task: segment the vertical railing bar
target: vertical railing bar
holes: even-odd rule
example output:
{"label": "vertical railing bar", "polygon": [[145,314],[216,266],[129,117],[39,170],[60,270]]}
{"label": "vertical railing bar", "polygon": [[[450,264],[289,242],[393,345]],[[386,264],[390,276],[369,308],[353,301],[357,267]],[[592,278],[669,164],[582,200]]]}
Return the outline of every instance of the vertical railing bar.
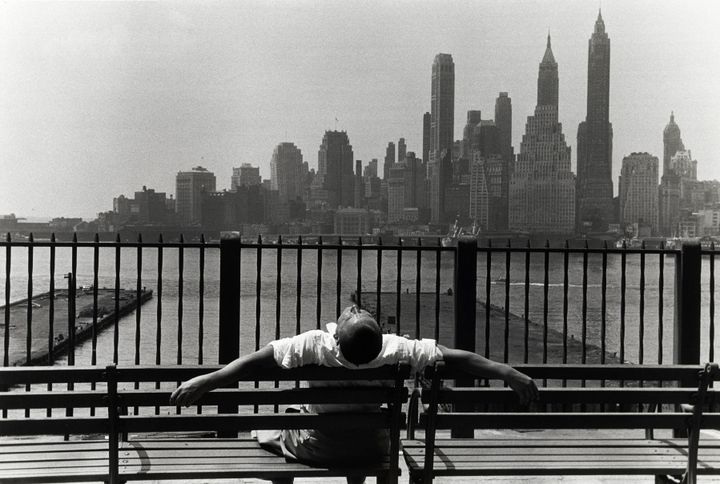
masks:
{"label": "vertical railing bar", "polygon": [[[3,345],[4,349],[3,362],[3,366],[9,366],[9,348],[10,326],[10,304],[11,282],[11,264],[12,258],[11,235],[8,231],[5,238],[7,243],[6,248],[5,261],[6,265],[5,270],[5,294],[4,317],[4,338]],[[3,408],[3,417],[7,416],[7,410]]]}
{"label": "vertical railing bar", "polygon": [[525,269],[524,302],[524,351],[523,362],[528,364],[529,360],[529,299],[530,277],[530,270],[531,244],[529,239],[527,242],[527,250],[525,253]]}
{"label": "vertical railing bar", "polygon": [[422,252],[422,240],[419,236],[417,240],[416,263],[416,272],[415,317],[415,338],[420,340],[420,305],[421,283]]}
{"label": "vertical railing bar", "polygon": [[435,341],[439,342],[440,311],[440,281],[441,259],[441,245],[439,240],[438,244],[435,249],[436,260],[435,269],[435,310],[434,333],[434,337]]}
{"label": "vertical railing bar", "polygon": [[[201,365],[204,363],[204,308],[205,286],[205,244],[206,242],[204,234],[201,233],[199,253],[199,282],[198,293],[199,297],[198,316],[198,364]],[[199,407],[200,412],[203,407]]]}
{"label": "vertical railing bar", "polygon": [[[607,320],[606,316],[607,294],[607,259],[608,251],[607,241],[604,241],[603,245],[602,260],[601,287],[601,333],[600,337],[601,347],[601,364],[606,364],[606,326]],[[603,387],[605,382],[603,379],[602,383]]]}
{"label": "vertical railing bar", "polygon": [[[183,353],[182,349],[183,333],[183,321],[184,303],[183,299],[184,287],[184,237],[182,232],[179,237],[178,256],[178,294],[177,315],[176,362],[177,366],[182,364]],[[176,406],[176,413],[181,415],[182,411],[180,406]],[[177,382],[178,386],[181,382]]]}
{"label": "vertical railing bar", "polygon": [[511,242],[508,238],[507,245],[507,249],[505,257],[506,261],[505,268],[505,301],[504,305],[505,307],[504,314],[505,318],[504,337],[504,345],[503,362],[508,364],[509,358],[509,349],[510,305],[510,281],[511,259]]}
{"label": "vertical railing bar", "polygon": [[[99,236],[97,232],[94,237],[93,256],[93,286],[92,291],[93,303],[92,334],[91,365],[97,365],[97,333],[98,311],[98,296],[99,274]],[[93,391],[95,388],[95,382],[93,382],[92,387]]]}
{"label": "vertical railing bar", "polygon": [[543,364],[546,364],[548,359],[548,308],[549,302],[548,298],[549,292],[549,240],[546,239],[544,255],[544,274],[543,297]]}
{"label": "vertical railing bar", "polygon": [[72,324],[69,324],[69,340],[68,363],[70,365],[75,365],[76,339],[76,313],[77,291],[77,254],[78,244],[77,235],[76,231],[73,235],[71,251],[71,265],[73,297],[72,300],[72,309],[71,314]]}
{"label": "vertical railing bar", "polygon": [[[262,235],[259,234],[256,243],[256,261],[255,302],[255,351],[259,350],[260,346],[261,332],[261,312],[262,308],[261,303],[261,297],[262,281],[261,277],[262,273],[262,260],[263,256],[262,251],[262,243],[263,245]],[[253,413],[259,413],[259,405],[253,405]],[[259,380],[254,380],[254,388],[259,388]]]}
{"label": "vertical railing bar", "polygon": [[491,278],[492,256],[492,240],[489,238],[486,255],[486,279],[485,283],[486,287],[485,302],[485,336],[484,355],[486,358],[490,358],[490,329],[491,307]]}
{"label": "vertical railing bar", "polygon": [[[606,315],[607,291],[607,258],[608,250],[607,241],[603,241],[601,277],[601,314],[600,343],[601,345],[600,360],[601,365],[606,363],[606,324],[607,320]],[[601,387],[605,387],[606,383],[606,379],[602,379],[600,382]],[[601,408],[604,412],[606,408],[604,403]]]}
{"label": "vertical railing bar", "polygon": [[302,256],[303,250],[302,248],[303,244],[302,240],[302,236],[298,236],[298,246],[296,260],[297,260],[296,287],[296,322],[295,335],[300,334],[301,330],[301,310],[302,268]]}
{"label": "vertical railing bar", "polygon": [[382,328],[381,315],[381,295],[382,273],[382,237],[378,235],[378,246],[376,266],[377,273],[376,290],[376,320]]}
{"label": "vertical railing bar", "polygon": [[[92,316],[92,331],[91,354],[91,365],[97,365],[97,328],[98,306],[99,263],[99,235],[96,231],[94,238],[93,253],[93,272],[92,295],[92,303],[93,307]],[[91,381],[91,390],[96,390],[96,381]],[[90,412],[91,417],[95,415],[95,407],[91,407]]]}
{"label": "vertical railing bar", "polygon": [[[136,253],[136,292],[135,297],[136,301],[135,320],[135,365],[140,365],[141,324],[142,290],[142,234],[138,233]],[[139,389],[139,382],[135,381],[134,385],[135,390]],[[139,409],[136,405],[134,408],[134,415],[138,414]]]}
{"label": "vertical railing bar", "polygon": [[[54,326],[55,294],[55,280],[56,258],[56,239],[54,231],[51,235],[50,256],[49,266],[50,276],[48,310],[49,308],[48,321],[48,350],[47,365],[51,367],[54,363],[54,338],[55,330]],[[47,383],[47,390],[52,391],[53,387],[53,383]],[[47,408],[47,416],[51,418],[52,412],[52,408]],[[92,382],[92,389],[95,390],[95,382]],[[91,416],[94,415],[94,406],[91,410]]]}
{"label": "vertical railing bar", "polygon": [[[255,305],[255,351],[259,350],[260,346],[261,332],[261,326],[260,322],[261,318],[261,298],[262,282],[261,278],[262,270],[262,260],[263,256],[262,251],[262,236],[258,235],[256,251],[256,271],[255,294],[256,298]],[[256,380],[256,389],[258,384]]]}
{"label": "vertical railing bar", "polygon": [[336,254],[336,289],[335,293],[336,297],[336,320],[339,316],[341,311],[341,297],[340,297],[342,289],[342,237],[338,236],[337,243],[338,244]]}
{"label": "vertical railing bar", "polygon": [[[203,232],[200,236],[199,259],[198,299],[198,364],[202,366],[204,359],[204,293],[204,282],[205,260],[205,237]],[[202,414],[203,410],[202,405],[197,405],[197,414]]]}
{"label": "vertical railing bar", "polygon": [[[587,304],[588,274],[588,242],[585,240],[583,256],[582,293],[582,327],[581,342],[582,346],[581,353],[581,360],[582,364],[587,364]],[[583,380],[583,386],[585,386],[585,380]]]}
{"label": "vertical railing bar", "polygon": [[[12,250],[11,243],[11,235],[8,231],[5,238],[7,243],[6,248],[5,261],[6,265],[5,270],[5,294],[4,317],[4,334],[3,345],[4,349],[3,362],[3,366],[5,367],[9,366],[9,346],[10,324],[10,302],[11,280],[11,264],[12,258],[11,254]],[[2,409],[2,418],[7,418],[7,409]]]}
{"label": "vertical railing bar", "polygon": [[639,317],[638,350],[638,364],[644,364],[644,334],[645,330],[644,326],[645,306],[645,248],[645,241],[642,241],[641,245],[642,251],[640,255],[640,270],[639,293]]}
{"label": "vertical railing bar", "polygon": [[664,255],[665,244],[663,240],[661,243],[661,251],[659,254],[658,287],[658,364],[662,364],[663,360],[664,345],[663,344],[664,333],[663,318],[664,284]]}
{"label": "vertical railing bar", "polygon": [[715,244],[713,240],[710,247],[711,253],[709,259],[709,338],[709,361],[713,362],[714,360],[715,321],[715,300],[714,296],[715,286],[714,270],[715,254]]}
{"label": "vertical railing bar", "polygon": [[[569,281],[569,242],[566,238],[564,246],[565,251],[563,253],[563,329],[562,333],[563,339],[563,348],[562,363],[566,365],[568,356],[568,303]],[[566,386],[567,380],[563,379],[563,386]]]}
{"label": "vertical railing bar", "polygon": [[[31,365],[32,339],[32,320],[33,298],[33,277],[34,241],[33,234],[30,232],[28,242],[28,272],[27,295],[26,322],[26,364]],[[30,414],[30,408],[25,408],[25,418],[29,418]],[[31,386],[28,382],[26,385],[26,391],[30,391]]]}
{"label": "vertical railing bar", "polygon": [[402,249],[403,245],[402,238],[398,237],[397,264],[396,297],[396,334],[402,334],[401,325],[401,304],[402,282]]}
{"label": "vertical railing bar", "polygon": [[321,301],[322,279],[323,251],[323,240],[322,236],[319,236],[317,244],[317,270],[316,297],[316,329],[321,329]]}
{"label": "vertical railing bar", "polygon": [[[163,272],[163,239],[162,234],[159,234],[158,240],[157,263],[157,288],[156,327],[156,348],[155,361],[156,365],[161,365],[162,328],[162,298],[163,280],[162,276]],[[155,414],[159,416],[160,406],[155,406]],[[160,381],[155,381],[155,388],[160,389]]]}
{"label": "vertical railing bar", "polygon": [[359,306],[357,307],[363,308],[362,299],[362,266],[363,240],[361,235],[358,239],[357,264],[357,275],[355,295],[355,303]]}
{"label": "vertical railing bar", "polygon": [[[275,318],[275,338],[276,340],[280,339],[281,327],[280,329],[281,313],[282,285],[282,253],[283,249],[282,245],[283,243],[282,236],[278,235],[277,241],[276,270],[276,285]],[[274,384],[275,388],[279,388],[279,381],[275,380]],[[279,408],[277,404],[274,407],[274,412],[277,413]]]}
{"label": "vertical railing bar", "polygon": [[178,252],[178,308],[177,310],[178,314],[177,337],[177,364],[181,366],[183,354],[182,350],[183,332],[183,319],[184,303],[183,299],[184,285],[184,238],[182,234],[180,234]]}
{"label": "vertical railing bar", "polygon": [[[296,259],[296,311],[295,309],[296,317],[295,334],[297,335],[301,333],[301,306],[302,272],[302,236],[298,236],[297,242],[298,244]],[[300,387],[300,381],[296,379],[295,384],[296,389]]]}
{"label": "vertical railing bar", "polygon": [[114,299],[114,319],[113,352],[113,362],[116,366],[119,361],[119,315],[120,309],[119,305],[120,301],[120,270],[121,258],[120,235],[119,232],[116,236],[115,253],[115,276]]}
{"label": "vertical railing bar", "polygon": [[623,250],[621,254],[621,296],[620,319],[620,363],[624,363],[625,359],[625,319],[626,287],[626,260],[627,256],[626,252],[627,246],[625,241],[623,241]]}
{"label": "vertical railing bar", "polygon": [[[27,296],[26,321],[26,364],[31,365],[32,337],[32,323],[33,275],[34,249],[33,245],[34,241],[32,232],[31,234],[30,232],[28,242],[29,242],[27,255],[28,259],[28,263],[27,267],[28,271]],[[29,392],[31,386],[28,384],[26,388]]]}
{"label": "vertical railing bar", "polygon": [[[563,341],[563,351],[562,360],[563,364],[567,364],[568,350],[568,302],[569,280],[569,242],[566,238],[564,245],[563,260],[563,329],[562,333]],[[562,379],[562,386],[567,387],[567,379]]]}
{"label": "vertical railing bar", "polygon": [[277,241],[276,270],[276,282],[275,321],[275,339],[280,339],[281,305],[282,287],[281,283],[282,271],[282,250],[283,252],[282,243],[283,243],[281,234],[279,235]]}

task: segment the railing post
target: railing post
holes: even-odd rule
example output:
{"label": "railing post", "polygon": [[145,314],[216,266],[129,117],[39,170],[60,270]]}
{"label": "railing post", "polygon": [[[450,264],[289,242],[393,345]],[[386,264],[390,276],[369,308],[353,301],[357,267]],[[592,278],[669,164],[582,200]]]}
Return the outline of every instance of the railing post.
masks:
{"label": "railing post", "polygon": [[220,246],[220,287],[219,310],[219,364],[226,364],[239,357],[240,292],[240,245],[241,241],[239,232],[222,232]]}
{"label": "railing post", "polygon": [[[239,232],[222,232],[220,243],[220,287],[219,310],[219,354],[218,359],[220,364],[227,364],[239,357],[240,298],[240,264],[241,240]],[[219,405],[218,413],[237,413],[237,405],[226,405]],[[218,437],[237,437],[237,432],[218,431]]]}
{"label": "railing post", "polygon": [[[454,294],[455,348],[475,352],[476,326],[476,292],[477,270],[477,239],[473,237],[459,237],[457,245],[454,275]],[[474,429],[453,428],[451,432],[453,438],[472,438],[474,434]],[[474,379],[460,379],[455,381],[455,386],[474,386]]]}
{"label": "railing post", "polygon": [[701,247],[698,241],[689,241],[682,244],[681,252],[676,258],[675,305],[674,330],[674,352],[673,359],[675,364],[700,364],[700,345],[701,323],[700,319],[701,301],[701,266],[702,262]]}

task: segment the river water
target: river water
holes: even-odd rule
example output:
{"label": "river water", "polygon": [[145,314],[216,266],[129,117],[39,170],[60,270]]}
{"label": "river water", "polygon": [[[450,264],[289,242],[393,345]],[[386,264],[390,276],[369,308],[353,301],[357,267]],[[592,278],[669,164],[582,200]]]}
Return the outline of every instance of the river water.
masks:
{"label": "river water", "polygon": [[[303,251],[300,272],[300,310],[298,319],[298,251],[289,249],[282,252],[279,298],[277,280],[277,250],[263,249],[259,270],[257,249],[243,249],[241,269],[241,351],[246,352],[275,338],[277,320],[281,337],[296,334],[299,318],[301,330],[316,328],[318,307],[322,324],[335,318],[338,296],[343,307],[357,284],[357,251],[348,248],[342,255],[340,287],[337,291],[337,250],[327,250],[323,252],[319,306],[317,294],[319,260],[315,249]],[[160,347],[156,344],[158,320],[158,248],[142,249],[142,285],[154,291],[153,299],[141,307],[139,359],[141,363],[154,364],[158,352],[162,363],[199,363],[200,322],[202,318],[202,363],[217,363],[219,300],[219,249],[209,247],[205,252],[204,289],[204,310],[200,315],[200,258],[198,249],[185,248],[182,259],[182,284],[179,276],[181,262],[178,249],[163,249]],[[639,362],[640,320],[644,326],[644,363],[658,362],[659,326],[663,329],[663,362],[672,362],[675,260],[673,256],[664,256],[663,300],[660,305],[659,255],[646,255],[644,313],[641,319],[640,255],[627,254],[624,352],[626,361]],[[504,254],[493,252],[490,279],[491,305],[505,306],[506,279],[510,286],[509,308],[516,315],[524,315],[525,254],[512,254],[510,276],[506,278]],[[607,279],[606,342],[608,351],[620,353],[621,299],[621,260],[619,254],[608,254]],[[590,254],[588,258],[586,312],[588,343],[599,345],[601,330],[601,254]],[[569,254],[568,336],[579,340],[582,330],[582,254]],[[551,254],[549,263],[547,318],[549,328],[563,331],[563,254]],[[534,323],[544,324],[544,254],[532,254],[530,264],[529,317]],[[11,302],[28,296],[28,248],[12,248],[10,296]],[[136,356],[135,341],[136,316],[134,312],[120,320],[119,360],[121,364],[133,364]],[[702,285],[702,359],[708,359],[710,352],[710,319],[709,260],[706,256],[703,262]],[[49,248],[35,248],[32,290],[36,294],[49,290]],[[120,287],[135,289],[137,276],[137,248],[124,248],[121,252]],[[99,261],[99,286],[115,287],[115,249],[101,247]],[[388,251],[382,255],[381,291],[395,291],[397,286],[397,253]],[[377,253],[363,252],[361,282],[362,292],[375,292],[377,285]],[[90,285],[93,280],[93,252],[91,248],[78,248],[77,285]],[[400,285],[403,292],[416,290],[416,253],[403,252]],[[420,287],[422,292],[435,290],[435,253],[423,253],[421,257]],[[66,288],[65,274],[71,270],[70,248],[56,248],[56,288]],[[113,331],[108,328],[98,336],[97,364],[111,363],[113,352]],[[440,290],[444,292],[453,285],[454,253],[443,251],[440,266]],[[486,260],[484,254],[478,254],[477,297],[484,303],[486,296]],[[76,364],[90,364],[91,342],[85,340],[76,351]],[[0,252],[0,294],[5,295],[6,256]],[[401,332],[414,332],[414,321],[401,321]],[[420,337],[433,337],[432,326],[422,325]],[[440,324],[452,325],[452,315],[442,314]],[[182,327],[182,342],[178,353],[179,320]],[[260,275],[260,298],[256,297],[258,271]],[[255,340],[255,325],[258,318],[260,338]],[[483,332],[481,320],[477,332]],[[182,285],[182,308],[179,294]],[[440,341],[451,346],[453,341]],[[275,309],[279,299],[279,314]]]}

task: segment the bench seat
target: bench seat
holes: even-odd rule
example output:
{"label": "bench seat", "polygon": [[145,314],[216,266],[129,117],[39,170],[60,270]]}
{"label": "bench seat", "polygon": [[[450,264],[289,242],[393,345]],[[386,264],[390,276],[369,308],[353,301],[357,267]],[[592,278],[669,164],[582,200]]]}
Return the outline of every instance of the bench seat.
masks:
{"label": "bench seat", "polygon": [[[435,476],[466,475],[471,476],[494,475],[633,475],[681,475],[686,471],[688,455],[687,439],[610,439],[582,438],[498,438],[472,439],[436,439],[433,463],[433,471]],[[713,470],[715,474],[720,464],[720,440],[708,439],[700,442],[697,473],[702,475],[704,470]],[[403,441],[403,452],[410,474],[420,476],[424,467],[425,440],[408,439]]]}
{"label": "bench seat", "polygon": [[109,462],[108,457],[108,440],[82,440],[47,442],[41,442],[25,440],[0,442],[0,482],[25,483],[64,482],[94,482],[107,480]]}
{"label": "bench seat", "polygon": [[189,439],[180,441],[176,439],[132,440],[128,442],[122,442],[119,451],[119,476],[121,480],[229,478],[257,478],[345,476],[351,474],[376,475],[386,473],[390,470],[389,460],[374,467],[317,467],[289,461],[282,457],[259,447],[255,439],[214,439]]}

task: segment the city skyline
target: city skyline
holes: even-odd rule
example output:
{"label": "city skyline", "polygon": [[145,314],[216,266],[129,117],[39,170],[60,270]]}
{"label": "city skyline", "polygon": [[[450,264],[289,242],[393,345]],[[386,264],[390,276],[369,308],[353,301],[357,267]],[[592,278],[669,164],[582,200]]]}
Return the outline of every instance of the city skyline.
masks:
{"label": "city skyline", "polygon": [[[556,2],[427,3],[420,6],[409,3],[369,2],[347,10],[330,3],[255,2],[244,6],[225,4],[30,4],[6,3],[1,8],[0,62],[9,74],[0,81],[5,103],[0,115],[0,159],[2,163],[0,214],[13,212],[20,216],[80,216],[88,218],[111,208],[112,196],[136,192],[142,185],[173,194],[176,173],[201,164],[217,175],[219,189],[226,188],[233,168],[247,162],[260,167],[263,178],[269,178],[273,149],[281,142],[294,142],[312,167],[318,168],[314,155],[326,129],[346,129],[358,160],[381,159],[388,141],[406,138],[408,151],[422,153],[423,114],[430,109],[428,67],[438,52],[451,53],[455,64],[454,138],[458,138],[468,110],[481,110],[484,118],[491,118],[497,93],[508,92],[513,104],[513,144],[517,153],[527,117],[533,114],[537,65],[549,27],[560,78],[559,120],[573,153],[572,166],[576,173],[576,127],[586,116],[587,41],[597,17],[597,5]],[[700,179],[720,178],[720,166],[715,162],[720,143],[711,133],[720,123],[720,93],[712,80],[720,75],[718,35],[712,30],[720,9],[710,2],[625,3],[605,1],[601,9],[613,46],[610,89],[610,120],[613,124],[613,178],[616,196],[621,160],[632,152],[644,151],[662,157],[662,132],[673,110],[685,143],[697,160]],[[453,27],[444,30],[427,27],[436,15]],[[331,17],[338,23],[318,33],[313,28]],[[377,36],[389,25],[404,26]],[[265,99],[251,97],[265,87]]]}

